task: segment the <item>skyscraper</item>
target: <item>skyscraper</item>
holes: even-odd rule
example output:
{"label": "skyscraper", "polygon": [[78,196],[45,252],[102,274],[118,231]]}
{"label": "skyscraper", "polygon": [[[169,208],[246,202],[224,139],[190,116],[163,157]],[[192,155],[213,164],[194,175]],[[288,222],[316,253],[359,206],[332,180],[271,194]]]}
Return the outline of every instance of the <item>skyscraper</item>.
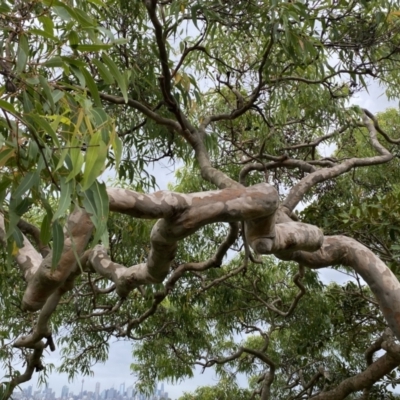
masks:
{"label": "skyscraper", "polygon": [[95,386],[95,400],[99,400],[100,384],[100,382],[97,382]]}
{"label": "skyscraper", "polygon": [[119,394],[122,395],[124,394],[125,390],[125,383],[122,383],[120,386]]}
{"label": "skyscraper", "polygon": [[61,395],[61,399],[66,399],[68,396],[69,390],[68,386],[64,385],[62,388]]}

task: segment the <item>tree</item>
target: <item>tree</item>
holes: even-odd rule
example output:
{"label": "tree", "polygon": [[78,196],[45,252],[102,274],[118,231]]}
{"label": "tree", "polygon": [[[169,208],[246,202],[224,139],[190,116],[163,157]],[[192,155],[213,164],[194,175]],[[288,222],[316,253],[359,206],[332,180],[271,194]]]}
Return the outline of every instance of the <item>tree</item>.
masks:
{"label": "tree", "polygon": [[[353,95],[371,84],[387,85],[390,97],[397,98],[399,85],[400,14],[398,1],[236,1],[154,0],[134,1],[70,0],[2,1],[0,5],[2,38],[0,118],[1,213],[0,236],[5,248],[1,274],[1,359],[7,372],[1,382],[2,397],[8,399],[16,387],[44,369],[44,349],[54,350],[56,338],[64,356],[60,372],[89,374],[92,363],[106,360],[110,337],[135,340],[133,367],[144,387],[151,388],[155,379],[177,380],[192,375],[194,366],[213,367],[227,383],[237,373],[247,374],[254,399],[343,399],[363,391],[362,398],[390,398],[389,384],[396,385],[395,371],[399,364],[400,313],[400,286],[393,260],[383,256],[385,243],[362,239],[353,229],[345,229],[334,217],[352,212],[354,193],[348,174],[359,170],[372,184],[379,171],[397,167],[398,117],[380,120],[369,111],[348,104]],[[148,167],[161,160],[181,165],[174,190],[149,193],[157,184]],[[356,284],[323,286],[313,270],[331,266],[354,272]],[[121,184],[109,188],[97,179],[105,169],[114,171]],[[332,143],[338,148],[334,157],[322,157],[319,147]],[[294,211],[301,201],[313,203],[302,218]],[[362,199],[373,199],[374,191],[365,186]],[[387,232],[393,241],[396,231],[391,222]],[[318,226],[329,228],[335,235],[325,235]],[[397,208],[396,196],[387,206]],[[26,365],[20,369],[17,362],[20,357]],[[373,200],[385,204],[381,196]]]}

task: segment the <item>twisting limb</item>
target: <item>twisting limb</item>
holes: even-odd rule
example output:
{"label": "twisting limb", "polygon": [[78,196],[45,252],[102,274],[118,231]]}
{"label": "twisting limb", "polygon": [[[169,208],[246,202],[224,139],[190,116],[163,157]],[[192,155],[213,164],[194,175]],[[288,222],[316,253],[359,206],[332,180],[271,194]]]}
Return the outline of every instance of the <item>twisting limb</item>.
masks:
{"label": "twisting limb", "polygon": [[375,115],[368,110],[366,109],[362,109],[363,112],[373,121],[375,129],[384,137],[386,141],[392,144],[399,144],[400,142],[400,138],[398,139],[394,139],[389,136],[380,126],[377,119],[376,119]]}
{"label": "twisting limb", "polygon": [[344,236],[326,236],[320,249],[314,252],[296,251],[289,255],[275,254],[280,258],[287,260],[294,260],[310,268],[315,269],[337,265],[344,265],[352,268],[364,279],[371,289],[375,296],[379,304],[381,310],[389,326],[393,331],[398,339],[400,339],[400,326],[398,317],[400,314],[400,284],[398,280],[386,265],[374,254],[364,246],[355,240]]}
{"label": "twisting limb", "polygon": [[[372,343],[370,347],[365,351],[364,355],[365,355],[367,367],[373,364],[373,357],[376,352],[382,349],[382,344],[387,336],[390,335],[390,331],[388,331],[377,339],[374,343]],[[360,400],[368,400],[371,388],[372,387],[368,387],[363,390],[362,398],[361,396]]]}
{"label": "twisting limb", "polygon": [[41,309],[48,299],[68,278],[75,269],[77,265],[77,261],[76,257],[82,257],[89,240],[93,229],[93,225],[90,220],[88,215],[83,209],[77,208],[70,215],[67,222],[67,231],[70,235],[64,241],[64,247],[60,261],[53,272],[51,265],[52,263],[52,252],[45,258],[35,272],[29,276],[27,280],[28,284],[22,300],[22,308],[26,310],[33,311]]}
{"label": "twisting limb", "polygon": [[[33,372],[43,369],[41,358],[44,349],[48,346],[52,352],[55,348],[49,324],[50,319],[64,293],[72,289],[75,277],[80,274],[75,255],[81,256],[88,242],[93,227],[85,211],[77,208],[69,217],[67,225],[67,230],[71,235],[65,239],[63,253],[59,264],[55,270],[51,272],[51,252],[43,261],[37,253],[36,258],[40,258],[35,265],[30,261],[34,250],[29,241],[24,237],[24,246],[18,252],[15,258],[17,263],[25,270],[25,274],[28,285],[24,295],[23,304],[24,309],[40,309],[40,313],[31,333],[16,340],[13,347],[33,349],[32,353],[26,359],[27,367],[24,373],[12,379],[8,384],[9,396],[11,396],[13,389],[18,385],[31,379]],[[0,226],[0,235],[4,236],[4,225]],[[29,259],[29,268],[25,267]],[[1,217],[0,224],[4,221]]]}
{"label": "twisting limb", "polygon": [[38,372],[44,369],[41,360],[42,355],[46,345],[43,341],[39,341],[32,352],[27,356],[26,363],[26,369],[23,373],[12,378],[10,382],[7,382],[6,386],[3,400],[7,400],[10,399],[13,392],[16,387],[21,384],[30,380],[34,372]]}
{"label": "twisting limb", "polygon": [[184,194],[163,191],[150,195],[143,195],[130,191],[118,189],[109,189],[110,205],[111,209],[144,218],[149,217],[162,217],[153,227],[150,238],[151,248],[147,262],[127,268],[121,265],[113,263],[102,246],[96,246],[89,257],[90,264],[97,272],[111,280],[116,284],[117,293],[124,297],[134,288],[143,284],[162,282],[168,274],[171,263],[175,256],[178,241],[192,234],[206,224],[218,222],[235,222],[243,220],[248,221],[248,232],[252,235],[255,230],[262,231],[265,236],[274,237],[274,214],[278,205],[278,198],[276,190],[272,186],[265,184],[260,184],[249,188],[227,189],[202,193]]}

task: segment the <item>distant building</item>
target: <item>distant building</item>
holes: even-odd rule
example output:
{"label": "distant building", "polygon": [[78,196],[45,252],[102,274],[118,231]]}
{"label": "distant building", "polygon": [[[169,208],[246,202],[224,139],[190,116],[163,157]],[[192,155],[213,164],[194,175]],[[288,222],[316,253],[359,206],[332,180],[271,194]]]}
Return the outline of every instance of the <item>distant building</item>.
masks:
{"label": "distant building", "polygon": [[68,386],[64,385],[62,388],[61,393],[61,399],[68,399],[69,390]]}
{"label": "distant building", "polygon": [[125,391],[125,383],[122,383],[120,386],[119,394],[122,396],[124,395]]}
{"label": "distant building", "polygon": [[99,400],[100,396],[99,397],[100,387],[100,382],[97,382],[95,386],[95,400]]}

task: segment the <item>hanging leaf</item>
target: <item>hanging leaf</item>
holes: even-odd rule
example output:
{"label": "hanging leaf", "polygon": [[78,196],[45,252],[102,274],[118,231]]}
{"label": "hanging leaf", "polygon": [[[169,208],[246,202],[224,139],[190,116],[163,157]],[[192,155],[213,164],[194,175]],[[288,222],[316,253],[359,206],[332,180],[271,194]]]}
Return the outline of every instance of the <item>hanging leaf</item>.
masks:
{"label": "hanging leaf", "polygon": [[71,203],[71,195],[73,191],[73,182],[71,181],[67,183],[66,182],[65,178],[61,178],[61,187],[60,200],[59,205],[52,219],[53,222],[63,216],[66,211],[70,205]]}
{"label": "hanging leaf", "polygon": [[85,167],[83,175],[82,186],[83,191],[87,190],[94,182],[96,179],[102,172],[105,167],[105,163],[108,149],[106,144],[102,141],[101,136],[101,132],[99,131],[92,136],[87,149],[85,163]]}
{"label": "hanging leaf", "polygon": [[52,94],[52,92],[49,85],[48,84],[47,79],[40,75],[39,78],[40,84],[42,88],[46,98],[50,107],[53,112],[55,111],[55,106]]}
{"label": "hanging leaf", "polygon": [[17,113],[13,105],[10,103],[4,100],[1,100],[0,98],[0,108],[10,112],[14,114],[18,114]]}
{"label": "hanging leaf", "polygon": [[115,80],[113,75],[102,62],[96,59],[93,59],[93,64],[95,64],[97,68],[99,73],[104,81],[104,83],[109,85],[113,84]]}
{"label": "hanging leaf", "polygon": [[20,73],[25,70],[29,54],[29,46],[27,38],[25,34],[21,34],[19,38],[19,43],[17,55],[17,59],[16,72]]}
{"label": "hanging leaf", "polygon": [[39,175],[38,171],[33,171],[35,172],[30,172],[26,174],[17,188],[12,194],[12,198],[17,199],[19,198],[35,185],[37,185],[39,181]]}
{"label": "hanging leaf", "polygon": [[93,241],[93,245],[97,244],[99,241],[101,239],[104,246],[108,247],[108,237],[107,224],[109,212],[109,200],[105,184],[95,181],[91,187],[83,193],[84,195],[84,199],[83,203],[85,208],[87,212],[91,214],[91,219],[96,229],[96,232]]}
{"label": "hanging leaf", "polygon": [[128,102],[127,89],[127,83],[125,78],[124,75],[122,75],[114,61],[105,53],[103,53],[101,58],[105,61],[104,62],[108,67],[110,72],[114,77],[122,93],[122,95],[126,103]]}
{"label": "hanging leaf", "polygon": [[82,68],[80,69],[85,78],[86,84],[88,88],[96,106],[96,107],[100,107],[102,106],[97,86],[91,75],[86,69],[87,68]]}
{"label": "hanging leaf", "polygon": [[52,226],[53,245],[52,248],[52,262],[51,266],[52,270],[55,270],[61,258],[64,246],[64,235],[62,227],[59,222],[58,220],[54,220]]}
{"label": "hanging leaf", "polygon": [[123,148],[123,144],[117,133],[116,134],[115,129],[113,126],[113,131],[111,137],[111,145],[113,149],[114,153],[116,170],[117,169],[118,170],[120,163],[122,155]]}
{"label": "hanging leaf", "polygon": [[75,47],[76,49],[77,50],[83,52],[97,52],[103,50],[107,50],[113,45],[105,44],[80,44]]}
{"label": "hanging leaf", "polygon": [[51,238],[51,215],[50,215],[46,213],[42,221],[40,231],[40,239],[43,244],[48,244]]}

